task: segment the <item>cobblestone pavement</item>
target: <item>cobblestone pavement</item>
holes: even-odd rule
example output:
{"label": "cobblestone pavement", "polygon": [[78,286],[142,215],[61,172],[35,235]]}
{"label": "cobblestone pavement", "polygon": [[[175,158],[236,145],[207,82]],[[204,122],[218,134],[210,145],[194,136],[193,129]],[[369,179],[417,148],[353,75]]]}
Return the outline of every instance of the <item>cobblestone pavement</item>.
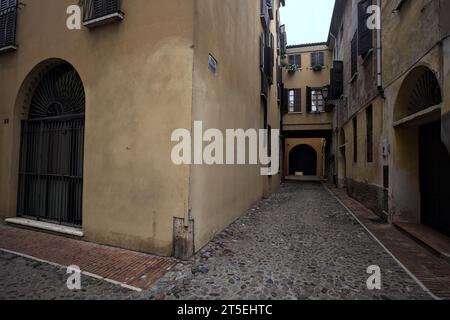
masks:
{"label": "cobblestone pavement", "polygon": [[95,300],[140,299],[145,298],[145,295],[104,281],[81,275],[81,284],[82,290],[78,291],[72,291],[67,288],[67,280],[70,275],[66,275],[66,269],[53,266],[24,258],[8,253],[0,252],[0,300],[36,300]]}
{"label": "cobblestone pavement", "polygon": [[[303,183],[301,184],[284,184],[279,192],[260,204],[218,236],[188,263],[179,264],[153,287],[151,294],[156,299],[354,299],[430,299],[429,295],[422,290],[402,268],[365,231],[328,192],[320,183]],[[366,284],[368,279],[367,268],[372,265],[380,266],[382,274],[382,291],[369,291]]]}
{"label": "cobblestone pavement", "polygon": [[[82,278],[82,291],[72,292],[66,289],[67,274],[65,270],[5,253],[0,253],[0,299],[205,299],[406,299],[431,299],[387,253],[383,250],[327,191],[318,182],[297,184],[284,184],[280,192],[249,210],[247,214],[219,235],[190,261],[179,263],[149,290],[142,293],[137,293],[106,282],[86,277]],[[382,291],[368,291],[366,284],[367,278],[366,269],[372,265],[379,265],[382,273]]]}

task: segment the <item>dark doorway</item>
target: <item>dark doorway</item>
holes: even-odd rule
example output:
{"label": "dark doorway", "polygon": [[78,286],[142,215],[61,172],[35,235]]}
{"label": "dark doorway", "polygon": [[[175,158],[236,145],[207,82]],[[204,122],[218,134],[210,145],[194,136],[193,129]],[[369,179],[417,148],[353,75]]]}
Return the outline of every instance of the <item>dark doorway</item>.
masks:
{"label": "dark doorway", "polygon": [[311,146],[307,145],[299,145],[292,149],[289,156],[289,175],[296,175],[296,173],[302,173],[306,176],[317,176],[317,154],[315,150]]}
{"label": "dark doorway", "polygon": [[447,149],[441,140],[441,122],[437,121],[430,124],[425,125],[420,128],[420,181],[421,203],[421,215],[422,223],[438,231],[450,236],[450,189],[449,185],[450,179],[450,156]]}
{"label": "dark doorway", "polygon": [[51,68],[42,79],[34,92],[30,107],[29,118],[22,123],[18,202],[18,216],[26,217],[42,221],[68,225],[81,226],[82,222],[82,200],[83,178],[85,99],[84,89],[80,77],[71,65],[64,63]]}

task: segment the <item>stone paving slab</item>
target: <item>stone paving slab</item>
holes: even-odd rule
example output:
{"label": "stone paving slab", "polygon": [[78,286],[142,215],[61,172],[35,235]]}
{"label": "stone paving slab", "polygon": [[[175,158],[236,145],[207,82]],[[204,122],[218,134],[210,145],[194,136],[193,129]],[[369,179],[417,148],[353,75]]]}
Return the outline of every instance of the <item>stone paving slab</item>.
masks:
{"label": "stone paving slab", "polygon": [[0,225],[0,249],[4,249],[67,267],[73,265],[80,267],[83,272],[90,273],[103,278],[121,283],[125,285],[145,290],[152,286],[153,283],[165,274],[170,268],[176,264],[175,259],[162,258],[132,251],[109,247],[45,233],[11,227],[4,225]]}
{"label": "stone paving slab", "polygon": [[392,225],[385,223],[377,223],[377,216],[371,211],[360,203],[350,197],[344,189],[337,189],[330,185],[326,185],[339,199],[345,206],[349,208],[358,219],[386,246],[389,251],[429,289],[433,294],[442,299],[450,300],[450,264],[446,261],[438,257]]}

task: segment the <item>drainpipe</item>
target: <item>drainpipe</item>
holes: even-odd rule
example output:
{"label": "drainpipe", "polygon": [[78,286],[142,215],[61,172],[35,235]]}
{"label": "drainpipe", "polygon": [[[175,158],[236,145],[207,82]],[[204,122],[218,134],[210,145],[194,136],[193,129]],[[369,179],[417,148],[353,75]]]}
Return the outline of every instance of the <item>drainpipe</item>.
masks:
{"label": "drainpipe", "polygon": [[[376,30],[376,44],[377,64],[377,86],[380,93],[383,98],[384,98],[384,92],[382,78],[382,45],[381,28]],[[380,20],[381,18],[381,0],[377,0],[377,7],[379,8],[380,12]],[[381,22],[380,25],[381,27]]]}

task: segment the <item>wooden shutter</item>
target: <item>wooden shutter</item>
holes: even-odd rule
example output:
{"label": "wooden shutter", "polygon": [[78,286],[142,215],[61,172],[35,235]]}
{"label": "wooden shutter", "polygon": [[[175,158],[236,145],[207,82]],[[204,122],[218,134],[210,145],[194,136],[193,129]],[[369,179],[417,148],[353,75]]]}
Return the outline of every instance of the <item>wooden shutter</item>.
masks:
{"label": "wooden shutter", "polygon": [[331,71],[331,99],[339,99],[343,93],[343,79],[344,75],[343,72],[344,64],[343,66],[343,61],[334,61],[333,64],[333,68]]}
{"label": "wooden shutter", "polygon": [[373,46],[373,34],[372,30],[368,28],[367,23],[368,19],[370,15],[367,11],[368,7],[372,4],[372,0],[363,0],[358,3],[358,55],[365,56]]}
{"label": "wooden shutter", "polygon": [[319,52],[318,55],[319,65],[324,66],[325,66],[324,57],[324,52]]}
{"label": "wooden shutter", "polygon": [[16,31],[17,9],[17,0],[0,0],[0,48],[2,48],[15,45]]}
{"label": "wooden shutter", "polygon": [[312,89],[310,87],[306,87],[306,110],[309,114],[311,112],[312,108],[312,97],[311,92],[312,94]]}
{"label": "wooden shutter", "polygon": [[351,42],[351,73],[352,77],[357,73],[358,69],[358,49],[357,32],[356,32]]}
{"label": "wooden shutter", "polygon": [[288,113],[289,111],[289,90],[283,88],[282,91],[282,107],[283,113]]}
{"label": "wooden shutter", "polygon": [[294,98],[294,112],[301,112],[301,89],[295,89]]}
{"label": "wooden shutter", "polygon": [[317,56],[315,52],[314,52],[312,53],[311,54],[311,67],[313,67],[317,65]]}
{"label": "wooden shutter", "polygon": [[263,32],[260,37],[260,66],[261,70],[264,70],[265,63],[264,62],[265,54],[264,50],[265,46],[265,36]]}

